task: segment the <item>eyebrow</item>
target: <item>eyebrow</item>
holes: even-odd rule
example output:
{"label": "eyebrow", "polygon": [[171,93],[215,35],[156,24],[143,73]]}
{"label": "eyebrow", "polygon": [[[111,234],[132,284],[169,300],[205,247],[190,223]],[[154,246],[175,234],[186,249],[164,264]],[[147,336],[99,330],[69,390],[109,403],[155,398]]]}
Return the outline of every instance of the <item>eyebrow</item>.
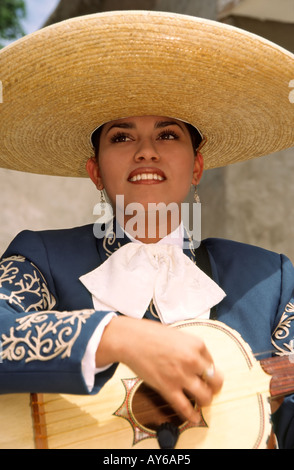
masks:
{"label": "eyebrow", "polygon": [[124,122],[122,123],[115,123],[112,125],[110,127],[107,131],[106,134],[107,135],[111,129],[115,128],[130,129],[134,129],[136,127],[135,124],[134,124],[130,122]]}
{"label": "eyebrow", "polygon": [[181,128],[182,130],[182,127],[178,122],[174,121],[158,121],[157,123],[156,121],[155,127],[156,129],[161,128],[168,127],[172,125],[175,125]]}
{"label": "eyebrow", "polygon": [[[123,122],[121,123],[115,123],[112,125],[110,127],[107,131],[106,134],[107,135],[111,129],[115,128],[128,129],[135,129],[136,127],[136,125],[134,123],[130,122]],[[157,129],[171,126],[172,125],[176,125],[182,129],[183,130],[181,125],[175,121],[157,121],[155,124],[155,129]]]}

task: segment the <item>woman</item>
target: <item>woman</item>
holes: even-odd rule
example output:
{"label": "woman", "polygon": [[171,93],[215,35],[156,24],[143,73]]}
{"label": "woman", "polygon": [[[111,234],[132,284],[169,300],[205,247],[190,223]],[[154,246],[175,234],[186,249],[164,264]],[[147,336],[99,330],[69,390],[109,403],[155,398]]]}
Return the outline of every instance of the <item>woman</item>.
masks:
{"label": "woman", "polygon": [[[105,188],[118,223],[113,233],[95,239],[92,226],[60,231],[22,232],[9,246],[2,258],[1,299],[2,364],[0,368],[2,393],[24,392],[97,393],[113,373],[117,362],[125,363],[150,386],[159,392],[186,421],[199,422],[199,414],[186,396],[191,395],[200,406],[208,405],[223,386],[222,373],[202,339],[188,336],[181,331],[164,325],[192,318],[215,318],[240,332],[256,354],[274,349],[278,354],[291,352],[291,310],[294,281],[293,268],[288,258],[253,247],[223,240],[206,240],[201,245],[202,251],[187,249],[183,242],[188,236],[182,224],[182,204],[191,186],[199,183],[203,169],[268,153],[293,145],[294,111],[286,100],[285,78],[293,69],[293,55],[247,33],[209,21],[160,13],[116,12],[76,19],[54,26],[15,44],[2,52],[4,101],[1,110],[4,124],[2,165],[10,167],[46,173],[83,175],[80,156],[88,153],[90,136],[95,149],[95,157],[88,160],[86,166],[89,176],[100,191]],[[293,399],[286,398],[275,416],[275,430],[281,447],[293,447]],[[162,223],[149,208],[160,203],[174,208]],[[12,59],[24,53],[23,44],[28,58],[21,72],[14,68]],[[134,227],[132,220],[134,204],[142,209]],[[199,269],[202,252],[208,255],[209,262]],[[222,52],[215,53],[221,31],[223,39]],[[248,51],[259,53],[259,69]],[[45,39],[49,52],[44,58],[42,44]],[[212,85],[218,81],[212,99],[208,101]],[[42,106],[36,84],[42,84]],[[199,149],[204,133],[206,142],[200,155]],[[286,339],[281,336],[286,321]],[[122,196],[122,205],[116,204],[118,196]],[[46,158],[39,159],[41,149]],[[32,93],[23,92],[27,86]]]}
{"label": "woman", "polygon": [[[160,235],[160,224],[155,222],[154,233],[156,237],[148,238],[147,229],[154,228],[148,223],[152,213],[148,205],[163,203],[167,206],[171,203],[176,203],[179,208],[178,213],[181,217],[180,206],[189,192],[191,184],[197,184],[200,180],[203,168],[202,156],[193,146],[190,134],[186,125],[177,120],[165,117],[149,116],[127,118],[111,122],[103,126],[99,142],[96,146],[96,157],[87,161],[88,173],[99,190],[105,189],[114,208],[117,194],[124,195],[124,210],[120,211],[124,217],[122,226],[125,227],[132,216],[126,214],[126,206],[135,202],[144,206],[142,238],[136,239],[144,243],[156,243],[163,239]],[[149,324],[142,329],[142,338],[130,328],[133,322],[126,326],[126,334],[122,334],[124,324],[119,320],[117,324],[117,338],[127,339],[128,345],[132,337],[134,342],[129,351],[131,357],[125,361],[119,360],[110,353],[110,361],[107,352],[109,347],[119,346],[114,332],[114,338],[108,338],[115,321],[107,328],[108,334],[103,336],[103,343],[97,351],[97,363],[102,365],[112,362],[134,362],[133,352],[137,350],[139,345],[146,344],[148,350],[142,355],[143,359],[142,364],[134,366],[139,375],[146,376],[142,368],[146,367],[146,357],[150,357],[147,363],[151,364],[148,381],[156,389],[165,389],[161,392],[185,418],[191,420],[197,413],[186,396],[184,390],[195,396],[200,404],[210,403],[213,392],[219,390],[221,383],[221,375],[217,373],[205,381],[195,377],[195,369],[200,377],[206,369],[210,367],[212,359],[202,343],[188,345],[185,341],[185,347],[192,348],[191,353],[180,351],[184,345],[182,341],[171,341],[169,330],[167,337],[168,344],[173,350],[177,343],[179,347],[178,358],[183,364],[180,377],[174,377],[175,371],[171,364],[168,368],[167,359],[174,361],[173,352],[163,346],[163,358],[158,357],[158,346],[164,344],[163,330],[151,326],[150,339],[146,337]],[[167,213],[165,232],[169,234],[178,228],[181,222],[180,218],[174,221],[176,227],[172,227],[172,215]],[[144,179],[144,175],[151,175],[153,179]],[[166,371],[166,376],[162,377],[160,371]],[[139,180],[133,177],[143,175]],[[161,175],[160,180],[153,175]],[[140,232],[140,227],[136,227],[136,232]],[[158,373],[154,368],[155,363],[158,368]],[[194,348],[197,347],[197,360]]]}

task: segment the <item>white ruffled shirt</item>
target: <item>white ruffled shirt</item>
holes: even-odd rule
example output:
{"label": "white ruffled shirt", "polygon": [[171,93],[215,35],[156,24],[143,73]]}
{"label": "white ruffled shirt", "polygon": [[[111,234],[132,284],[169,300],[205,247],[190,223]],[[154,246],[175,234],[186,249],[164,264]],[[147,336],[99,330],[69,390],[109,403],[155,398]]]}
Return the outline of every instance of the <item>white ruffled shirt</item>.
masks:
{"label": "white ruffled shirt", "polygon": [[105,327],[118,312],[131,317],[139,319],[143,317],[152,299],[162,323],[169,324],[193,318],[209,318],[211,308],[219,303],[226,295],[223,290],[190,259],[183,252],[183,228],[181,224],[176,230],[155,244],[144,244],[126,234],[133,241],[115,251],[107,260],[94,270],[80,277],[81,281],[92,295],[94,310],[110,312],[97,327],[88,345],[82,364],[82,369],[89,391],[93,388],[95,374],[107,368],[95,369],[95,355]]}

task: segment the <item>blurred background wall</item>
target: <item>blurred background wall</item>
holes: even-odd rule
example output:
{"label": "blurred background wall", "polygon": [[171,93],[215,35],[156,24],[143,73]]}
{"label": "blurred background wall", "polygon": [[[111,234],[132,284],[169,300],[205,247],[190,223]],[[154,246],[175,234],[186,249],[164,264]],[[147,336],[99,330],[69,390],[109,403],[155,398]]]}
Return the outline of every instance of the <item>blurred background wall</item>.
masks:
{"label": "blurred background wall", "polygon": [[[227,238],[257,245],[286,254],[294,260],[294,247],[292,242],[294,233],[293,214],[294,187],[292,183],[294,172],[294,148],[258,159],[206,172],[200,185],[199,190],[202,202],[202,238],[214,236]],[[171,11],[222,21],[261,35],[294,52],[294,0],[105,0],[50,0],[46,1],[26,0],[27,8],[27,17],[24,27],[34,17],[34,29],[71,17],[101,11],[120,9],[141,9]],[[20,230],[28,228],[35,230],[69,227],[94,222],[93,208],[98,199],[97,191],[90,180],[42,176],[23,173],[0,169],[1,204],[0,215],[0,253],[4,250],[10,241]],[[47,10],[43,8],[47,2]]]}

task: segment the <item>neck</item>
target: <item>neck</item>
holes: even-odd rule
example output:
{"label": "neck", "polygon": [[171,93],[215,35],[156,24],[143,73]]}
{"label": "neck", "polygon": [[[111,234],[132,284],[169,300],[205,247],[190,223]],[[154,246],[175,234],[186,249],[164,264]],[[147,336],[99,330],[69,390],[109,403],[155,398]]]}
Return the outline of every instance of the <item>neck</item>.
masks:
{"label": "neck", "polygon": [[116,213],[116,215],[118,222],[131,237],[143,243],[149,244],[158,242],[168,235],[175,231],[181,225],[181,218],[179,212],[176,215],[173,211],[159,210],[154,211],[142,212],[130,216],[125,214]]}

